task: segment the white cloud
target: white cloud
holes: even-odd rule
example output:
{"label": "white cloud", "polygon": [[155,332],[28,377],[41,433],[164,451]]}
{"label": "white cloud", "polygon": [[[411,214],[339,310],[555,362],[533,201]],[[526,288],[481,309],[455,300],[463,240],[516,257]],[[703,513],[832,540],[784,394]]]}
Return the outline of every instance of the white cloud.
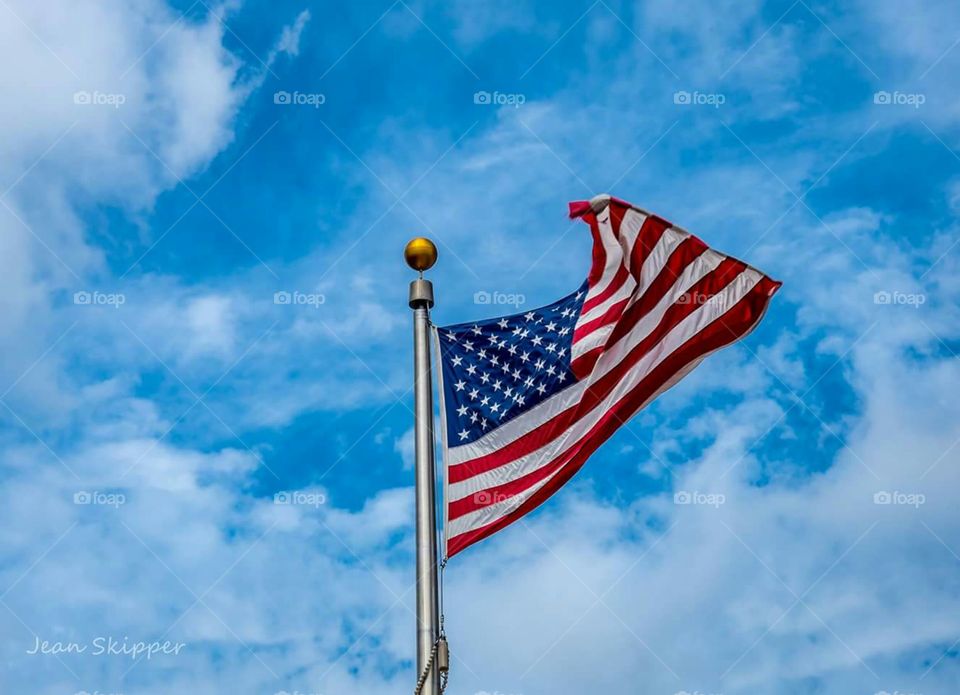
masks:
{"label": "white cloud", "polygon": [[235,345],[235,330],[231,300],[223,296],[212,295],[197,298],[191,301],[185,309],[184,321],[190,333],[188,352],[205,352],[209,351],[222,354],[229,354]]}
{"label": "white cloud", "polygon": [[293,24],[284,28],[275,50],[286,54],[295,57],[299,54],[301,39],[304,30],[311,17],[310,10],[303,10],[297,17]]}
{"label": "white cloud", "polygon": [[415,433],[414,429],[410,428],[394,441],[394,452],[400,454],[404,470],[413,470],[415,451],[415,443],[414,439]]}
{"label": "white cloud", "polygon": [[529,3],[503,0],[457,0],[448,5],[447,9],[455,26],[453,35],[457,42],[467,49],[471,49],[500,32],[512,30],[526,33],[538,28],[535,14]]}
{"label": "white cloud", "polygon": [[89,243],[81,215],[97,204],[120,205],[133,212],[150,207],[158,194],[207,164],[232,138],[232,123],[244,88],[236,83],[238,61],[222,47],[222,25],[212,17],[201,20],[183,18],[160,2],[48,3],[10,2],[3,7],[0,80],[9,87],[13,107],[0,114],[0,126],[8,135],[0,145],[0,173],[9,186],[0,215],[4,251],[0,256],[4,325],[0,340],[6,357],[1,372],[7,385],[21,378],[14,396],[18,409],[72,401],[71,388],[59,374],[59,349],[31,367],[36,358],[59,340],[69,325],[51,300],[56,291],[71,297],[78,290],[116,291],[105,277],[104,251]]}

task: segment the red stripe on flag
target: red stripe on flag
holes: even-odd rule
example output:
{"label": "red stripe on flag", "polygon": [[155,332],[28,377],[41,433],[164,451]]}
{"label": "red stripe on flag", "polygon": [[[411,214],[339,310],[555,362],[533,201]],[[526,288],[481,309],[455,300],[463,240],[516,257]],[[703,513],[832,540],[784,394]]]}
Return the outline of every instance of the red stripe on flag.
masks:
{"label": "red stripe on flag", "polygon": [[[706,245],[695,237],[691,236],[682,241],[674,250],[658,274],[633,304],[628,307],[622,316],[621,321],[608,338],[607,344],[612,345],[632,329],[637,322],[659,304],[688,266],[699,258],[707,249]],[[744,270],[745,264],[732,259],[726,259],[720,264],[729,268],[727,272],[732,273],[727,282]],[[728,261],[735,264],[731,266]]]}
{"label": "red stripe on flag", "polygon": [[613,304],[602,314],[596,318],[578,326],[574,331],[573,342],[575,344],[596,330],[601,327],[617,321],[620,317],[629,300],[629,296]]}
{"label": "red stripe on flag", "polygon": [[623,218],[629,207],[618,201],[612,201],[608,207],[610,216],[610,223],[613,230],[614,234],[619,241],[620,237],[620,231]]}
{"label": "red stripe on flag", "polygon": [[665,231],[672,226],[669,222],[653,215],[649,215],[642,224],[632,250],[629,265],[631,271],[638,280],[645,261],[657,244]]}
{"label": "red stripe on flag", "polygon": [[583,215],[583,219],[589,224],[593,238],[592,263],[590,271],[588,275],[588,284],[592,288],[602,277],[606,262],[606,251],[602,240],[596,215],[591,212]]}
{"label": "red stripe on flag", "polygon": [[626,267],[621,265],[612,279],[605,289],[595,296],[588,299],[584,304],[581,310],[581,314],[586,314],[594,308],[600,305],[622,288],[623,284],[626,282],[630,274]]}

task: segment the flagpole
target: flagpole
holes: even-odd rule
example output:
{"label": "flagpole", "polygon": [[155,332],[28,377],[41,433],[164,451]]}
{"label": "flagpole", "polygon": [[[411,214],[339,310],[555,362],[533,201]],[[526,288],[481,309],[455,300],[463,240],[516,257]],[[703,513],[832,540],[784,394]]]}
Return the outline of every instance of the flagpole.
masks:
{"label": "flagpole", "polygon": [[439,620],[437,561],[436,479],[435,470],[429,312],[434,303],[432,283],[423,278],[423,272],[433,266],[437,258],[437,249],[429,239],[417,238],[408,242],[404,253],[407,264],[419,273],[419,277],[411,282],[409,292],[409,306],[413,309],[414,327],[416,536],[416,573],[417,657],[418,682],[415,691],[416,695],[441,695],[440,676],[437,660],[440,633]]}

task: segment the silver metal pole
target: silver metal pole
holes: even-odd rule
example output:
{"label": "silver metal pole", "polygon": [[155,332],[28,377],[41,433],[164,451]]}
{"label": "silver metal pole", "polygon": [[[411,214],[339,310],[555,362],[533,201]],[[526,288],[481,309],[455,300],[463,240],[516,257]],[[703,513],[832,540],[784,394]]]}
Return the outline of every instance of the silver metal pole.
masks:
{"label": "silver metal pole", "polygon": [[440,695],[440,675],[433,652],[439,636],[439,619],[437,562],[436,483],[434,449],[432,391],[429,322],[429,310],[433,305],[432,283],[421,277],[410,284],[409,305],[414,311],[415,426],[416,538],[417,673],[420,678],[429,664],[429,670],[420,691],[421,695]]}

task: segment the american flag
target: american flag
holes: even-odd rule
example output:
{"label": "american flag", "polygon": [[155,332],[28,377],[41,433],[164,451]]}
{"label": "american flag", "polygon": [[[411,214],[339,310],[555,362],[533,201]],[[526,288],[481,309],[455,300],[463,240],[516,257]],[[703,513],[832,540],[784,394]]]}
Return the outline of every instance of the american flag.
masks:
{"label": "american flag", "polygon": [[591,202],[570,203],[570,216],[583,218],[593,235],[592,265],[586,281],[576,291],[550,305],[504,317],[438,328],[436,334],[441,363],[446,557],[450,557],[524,516],[552,495],[581,468],[589,456],[627,420],[698,365],[708,354],[745,336],[757,325],[780,283],[741,262],[710,249],[701,240],[661,218],[614,198],[599,196]]}

